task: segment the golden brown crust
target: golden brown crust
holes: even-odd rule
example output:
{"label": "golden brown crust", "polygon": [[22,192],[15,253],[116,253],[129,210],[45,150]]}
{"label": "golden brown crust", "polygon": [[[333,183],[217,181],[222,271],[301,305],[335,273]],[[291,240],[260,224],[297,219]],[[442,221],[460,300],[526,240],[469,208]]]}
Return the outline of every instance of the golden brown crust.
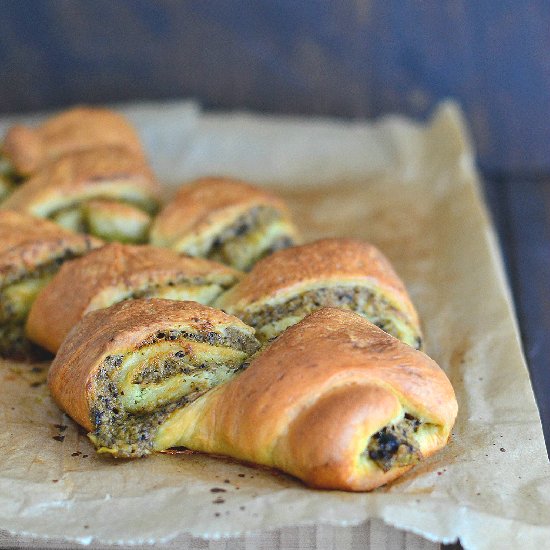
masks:
{"label": "golden brown crust", "polygon": [[157,203],[160,192],[160,187],[144,159],[123,148],[111,147],[101,147],[68,154],[45,166],[35,175],[16,189],[2,204],[2,208],[14,210],[45,218],[62,209],[84,200],[99,198],[109,198],[141,204]]}
{"label": "golden brown crust", "polygon": [[245,182],[229,178],[218,177],[200,178],[181,187],[171,202],[165,206],[156,218],[151,229],[151,243],[159,246],[176,247],[182,239],[192,240],[206,231],[221,230],[229,225],[241,215],[255,207],[262,206],[271,207],[280,211],[285,218],[290,218],[287,207],[282,199],[265,190]]}
{"label": "golden brown crust", "polygon": [[63,343],[48,373],[48,382],[51,394],[60,407],[64,410],[76,421],[91,432],[94,428],[90,418],[90,406],[95,399],[93,379],[107,356],[122,353],[139,348],[159,332],[179,328],[201,332],[221,330],[225,327],[231,326],[253,334],[253,330],[237,319],[218,310],[192,302],[181,302],[157,299],[139,299],[122,302],[105,309],[96,310],[85,316],[71,331]]}
{"label": "golden brown crust", "polygon": [[144,245],[127,245],[113,243],[74,261],[65,263],[51,282],[39,295],[35,301],[28,318],[26,329],[29,338],[55,354],[70,329],[88,312],[101,307],[102,296],[111,295],[127,296],[128,292],[143,290],[154,285],[166,285],[174,282],[199,280],[203,282],[217,282],[227,287],[239,279],[240,273],[228,267],[207,260],[181,256],[172,251]]}
{"label": "golden brown crust", "polygon": [[28,215],[8,210],[0,210],[0,287],[12,281],[18,279],[38,266],[46,263],[54,258],[63,256],[66,250],[78,255],[88,250],[101,246],[102,242],[89,236],[72,233],[47,220],[40,220]]}
{"label": "golden brown crust", "polygon": [[2,149],[3,154],[9,159],[17,173],[25,176],[33,174],[43,165],[57,159],[65,154],[103,146],[123,147],[137,156],[143,156],[141,144],[136,131],[125,117],[113,111],[102,108],[76,107],[51,117],[35,129],[20,125],[13,126],[7,132]]}
{"label": "golden brown crust", "polygon": [[[294,474],[313,486],[320,488],[351,490],[370,490],[389,482],[411,469],[412,465],[399,468],[394,468],[385,473],[381,468],[370,472],[368,480],[355,480],[354,464],[348,457],[349,440],[354,437],[354,433],[363,431],[373,418],[391,418],[399,407],[398,399],[391,393],[375,385],[369,386],[350,384],[329,392],[301,414],[290,424],[285,443],[287,450],[282,447],[279,451],[282,455],[292,457]],[[370,429],[374,432],[378,426]]]}
{"label": "golden brown crust", "polygon": [[376,247],[366,242],[348,238],[330,238],[278,251],[259,261],[242,281],[221,297],[217,305],[225,310],[238,315],[244,311],[253,310],[264,302],[277,302],[302,291],[312,284],[320,282],[333,283],[374,280],[378,286],[393,296],[404,310],[413,324],[419,327],[418,315],[409,297],[405,287],[388,260]]}
{"label": "golden brown crust", "polygon": [[376,466],[366,469],[361,465],[361,456],[371,435],[393,421],[404,409],[426,423],[441,427],[437,437],[427,439],[421,447],[422,456],[428,456],[444,446],[457,414],[456,398],[449,380],[436,363],[424,354],[402,343],[354,313],[338,309],[326,308],[313,313],[286,331],[256,358],[245,372],[199,399],[178,413],[188,430],[178,443],[192,449],[231,456],[245,460],[283,469],[315,487],[348,490],[369,490],[393,480],[412,466],[393,468],[386,472]]}

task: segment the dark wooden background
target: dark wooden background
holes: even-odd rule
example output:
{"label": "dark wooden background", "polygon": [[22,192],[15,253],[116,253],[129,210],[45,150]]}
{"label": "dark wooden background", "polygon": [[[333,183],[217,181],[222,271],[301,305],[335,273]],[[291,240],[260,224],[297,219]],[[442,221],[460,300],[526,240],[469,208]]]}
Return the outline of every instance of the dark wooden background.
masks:
{"label": "dark wooden background", "polygon": [[98,103],[138,99],[193,97],[210,109],[244,108],[268,112],[316,114],[365,119],[394,111],[423,119],[443,97],[459,99],[474,135],[488,198],[500,235],[515,298],[525,348],[547,436],[550,440],[550,173],[550,2],[543,0],[464,0],[460,1],[348,0],[329,1],[257,0],[247,1],[109,0],[0,0],[0,112],[16,112],[63,106],[79,102]]}

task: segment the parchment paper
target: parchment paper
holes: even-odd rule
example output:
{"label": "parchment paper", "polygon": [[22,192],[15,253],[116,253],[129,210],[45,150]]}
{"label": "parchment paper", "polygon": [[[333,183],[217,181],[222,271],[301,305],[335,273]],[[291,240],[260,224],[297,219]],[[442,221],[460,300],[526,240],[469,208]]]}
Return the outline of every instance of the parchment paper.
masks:
{"label": "parchment paper", "polygon": [[[372,241],[388,255],[407,284],[423,320],[428,352],[449,374],[458,396],[460,412],[450,445],[438,455],[426,461],[393,484],[369,494],[313,491],[287,476],[221,459],[192,454],[153,457],[133,462],[97,457],[84,434],[54,406],[43,383],[45,367],[0,363],[0,526],[13,533],[74,540],[123,543],[164,542],[182,533],[211,537],[303,524],[357,524],[369,518],[380,518],[392,525],[418,533],[434,541],[461,541],[465,548],[546,547],[550,536],[550,473],[540,423],[518,337],[518,333],[494,233],[482,203],[471,150],[458,107],[450,103],[442,105],[426,127],[396,117],[373,124],[254,116],[250,114],[204,114],[191,102],[131,106],[124,110],[138,126],[160,180],[171,186],[195,176],[216,173],[242,177],[276,188],[289,200],[306,240],[327,236],[355,236]],[[13,120],[3,119],[0,132]]]}

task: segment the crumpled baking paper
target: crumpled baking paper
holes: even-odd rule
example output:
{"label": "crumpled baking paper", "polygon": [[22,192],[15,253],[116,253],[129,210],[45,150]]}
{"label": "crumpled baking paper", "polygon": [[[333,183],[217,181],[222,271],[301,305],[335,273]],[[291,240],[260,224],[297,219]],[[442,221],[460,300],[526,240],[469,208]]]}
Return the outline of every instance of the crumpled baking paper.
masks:
{"label": "crumpled baking paper", "polygon": [[[538,413],[530,384],[497,243],[482,201],[471,148],[459,109],[452,103],[443,104],[426,126],[393,116],[374,123],[261,116],[246,113],[205,114],[192,102],[134,105],[122,109],[138,126],[156,172],[169,191],[182,182],[200,175],[221,174],[241,177],[278,190],[289,202],[306,241],[325,236],[352,236],[372,241],[387,254],[406,283],[423,320],[428,353],[444,368],[456,389],[460,410],[449,446],[395,482],[369,494],[316,491],[283,474],[199,454],[158,455],[144,460],[126,461],[96,456],[84,433],[52,403],[44,382],[47,366],[0,362],[0,527],[14,534],[68,539],[80,542],[124,543],[165,542],[181,534],[210,537],[308,524],[351,525],[374,517],[432,540],[450,542],[460,538],[464,548],[545,547],[550,539],[550,472]],[[14,117],[0,121],[2,133]]]}

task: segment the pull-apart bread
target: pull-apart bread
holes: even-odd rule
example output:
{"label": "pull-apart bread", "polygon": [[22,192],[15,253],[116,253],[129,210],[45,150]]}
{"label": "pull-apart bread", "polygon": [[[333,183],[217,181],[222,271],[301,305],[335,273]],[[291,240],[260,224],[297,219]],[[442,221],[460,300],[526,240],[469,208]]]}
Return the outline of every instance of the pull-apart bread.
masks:
{"label": "pull-apart bread", "polygon": [[313,313],[287,331],[252,360],[248,369],[226,384],[201,397],[187,408],[173,412],[160,427],[155,437],[156,450],[178,445],[203,452],[226,455],[239,459],[281,469],[318,488],[369,491],[400,476],[420,460],[431,455],[446,445],[457,414],[457,404],[453,389],[444,372],[426,355],[404,344],[353,312],[332,308],[325,308]]}
{"label": "pull-apart bread", "polygon": [[259,259],[279,249],[290,246],[295,243],[297,234],[286,205],[281,199],[262,189],[241,181],[224,178],[203,178],[181,187],[172,201],[166,205],[156,218],[151,229],[150,240],[151,244],[168,248],[193,256],[203,257],[229,265],[240,270],[247,270]]}
{"label": "pull-apart bread", "polygon": [[3,142],[0,159],[0,197],[9,192],[13,184],[37,172],[43,165],[70,153],[105,146],[123,147],[139,156],[143,154],[139,138],[134,128],[122,115],[104,108],[76,107],[51,117],[35,128],[22,125],[15,125],[9,129]]}
{"label": "pull-apart bread", "polygon": [[29,355],[31,348],[30,344],[24,336],[24,325],[33,302],[39,292],[49,281],[65,261],[80,256],[101,245],[100,241],[91,237],[70,232],[47,220],[40,220],[21,213],[4,210],[0,210],[0,356],[24,358]]}
{"label": "pull-apart bread", "polygon": [[403,284],[384,255],[375,247],[365,242],[351,239],[326,239],[279,251],[259,261],[250,272],[235,286],[216,301],[215,306],[240,318],[246,323],[256,328],[258,338],[264,342],[272,339],[313,311],[323,307],[339,307],[351,310],[363,316],[393,336],[418,349],[422,348],[422,337],[418,316]]}
{"label": "pull-apart bread", "polygon": [[153,213],[158,209],[160,188],[144,158],[120,147],[101,147],[68,154],[44,166],[41,170],[15,190],[2,204],[3,208],[24,212],[37,217],[48,218],[70,230],[89,233],[108,241],[116,240],[126,242],[145,242]]}
{"label": "pull-apart bread", "polygon": [[434,361],[352,312],[327,307],[308,316],[255,356],[250,358],[257,346],[250,328],[233,317],[195,303],[136,300],[88,314],[64,342],[50,370],[49,383],[54,398],[65,411],[92,433],[91,437],[100,451],[120,456],[134,456],[178,446],[278,468],[317,488],[368,491],[394,479],[446,445],[458,409],[451,383]]}
{"label": "pull-apart bread", "polygon": [[66,263],[35,301],[27,321],[27,334],[30,339],[52,352],[56,352],[69,331],[87,313],[129,299],[156,297],[177,300],[191,300],[208,305],[219,295],[237,282],[241,273],[227,266],[203,259],[182,256],[173,251],[144,245],[130,245],[111,243],[81,258]]}
{"label": "pull-apart bread", "polygon": [[155,437],[160,427],[173,413],[233,376],[245,366],[248,359],[259,347],[253,330],[237,318],[198,303],[155,299],[139,299],[122,302],[87,314],[64,341],[49,371],[49,385],[52,395],[61,408],[91,433],[90,437],[100,451],[123,457],[144,456],[154,450]]}

